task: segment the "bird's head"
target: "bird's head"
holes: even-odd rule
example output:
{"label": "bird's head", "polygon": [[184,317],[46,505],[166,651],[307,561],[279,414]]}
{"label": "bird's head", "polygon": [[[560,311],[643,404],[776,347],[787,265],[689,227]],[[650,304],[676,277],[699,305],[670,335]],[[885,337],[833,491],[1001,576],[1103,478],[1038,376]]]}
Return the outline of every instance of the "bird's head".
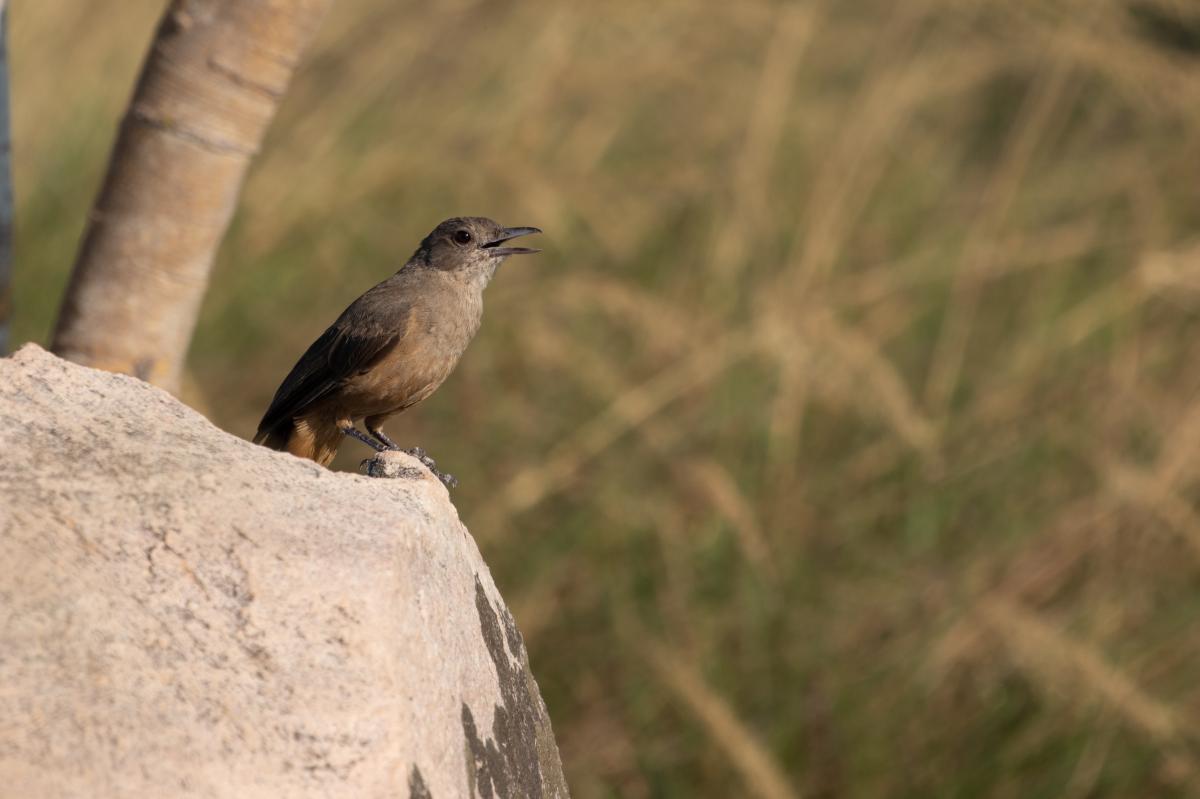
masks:
{"label": "bird's head", "polygon": [[455,217],[447,220],[438,225],[422,242],[415,256],[429,266],[445,271],[457,273],[472,281],[482,278],[485,285],[496,269],[508,256],[537,253],[537,248],[502,246],[513,239],[542,231],[534,227],[503,227],[493,220],[481,217]]}

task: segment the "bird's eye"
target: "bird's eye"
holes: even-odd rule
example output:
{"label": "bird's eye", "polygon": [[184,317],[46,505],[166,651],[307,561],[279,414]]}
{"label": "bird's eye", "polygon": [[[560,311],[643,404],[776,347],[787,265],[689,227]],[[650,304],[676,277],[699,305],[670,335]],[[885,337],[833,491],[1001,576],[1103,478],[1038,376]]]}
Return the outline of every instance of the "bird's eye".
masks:
{"label": "bird's eye", "polygon": [[463,229],[458,229],[453,235],[453,239],[457,244],[464,245],[469,243],[472,239],[471,233],[467,230]]}

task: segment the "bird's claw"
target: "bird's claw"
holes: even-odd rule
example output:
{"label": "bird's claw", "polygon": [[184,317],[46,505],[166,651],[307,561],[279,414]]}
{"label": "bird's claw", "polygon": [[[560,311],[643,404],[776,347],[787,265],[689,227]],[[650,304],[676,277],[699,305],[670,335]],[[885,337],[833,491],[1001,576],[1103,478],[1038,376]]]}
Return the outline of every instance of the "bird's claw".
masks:
{"label": "bird's claw", "polygon": [[440,472],[437,468],[436,461],[429,456],[422,447],[413,447],[412,448],[401,450],[417,459],[436,477],[448,488],[454,488],[458,486],[458,481],[453,475]]}
{"label": "bird's claw", "polygon": [[432,471],[436,471],[436,463],[421,447],[414,447],[412,448],[399,450],[405,453],[411,455]]}

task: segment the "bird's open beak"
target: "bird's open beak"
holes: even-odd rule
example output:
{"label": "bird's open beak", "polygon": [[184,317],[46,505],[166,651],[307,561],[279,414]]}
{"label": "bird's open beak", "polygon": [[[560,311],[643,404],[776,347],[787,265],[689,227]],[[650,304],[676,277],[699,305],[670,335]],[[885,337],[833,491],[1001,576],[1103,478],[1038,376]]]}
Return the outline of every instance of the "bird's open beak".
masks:
{"label": "bird's open beak", "polygon": [[541,233],[542,231],[535,227],[513,227],[503,229],[499,237],[482,245],[482,249],[488,249],[495,256],[504,256],[522,254],[530,254],[540,252],[540,249],[520,247],[500,247],[501,244],[515,238],[527,235]]}

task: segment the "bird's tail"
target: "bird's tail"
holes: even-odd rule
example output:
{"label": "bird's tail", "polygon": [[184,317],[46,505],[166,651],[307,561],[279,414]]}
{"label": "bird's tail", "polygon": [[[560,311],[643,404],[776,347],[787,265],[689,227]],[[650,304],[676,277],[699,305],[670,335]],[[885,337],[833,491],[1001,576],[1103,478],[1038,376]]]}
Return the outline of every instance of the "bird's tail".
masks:
{"label": "bird's tail", "polygon": [[282,420],[268,427],[260,427],[254,438],[254,443],[261,444],[272,449],[289,452],[294,455],[311,460],[327,467],[334,458],[343,436],[340,428],[334,424],[314,424],[312,419],[300,418]]}
{"label": "bird's tail", "polygon": [[290,419],[285,419],[270,427],[260,427],[254,437],[253,442],[275,450],[287,450],[290,437],[294,427],[294,422]]}

